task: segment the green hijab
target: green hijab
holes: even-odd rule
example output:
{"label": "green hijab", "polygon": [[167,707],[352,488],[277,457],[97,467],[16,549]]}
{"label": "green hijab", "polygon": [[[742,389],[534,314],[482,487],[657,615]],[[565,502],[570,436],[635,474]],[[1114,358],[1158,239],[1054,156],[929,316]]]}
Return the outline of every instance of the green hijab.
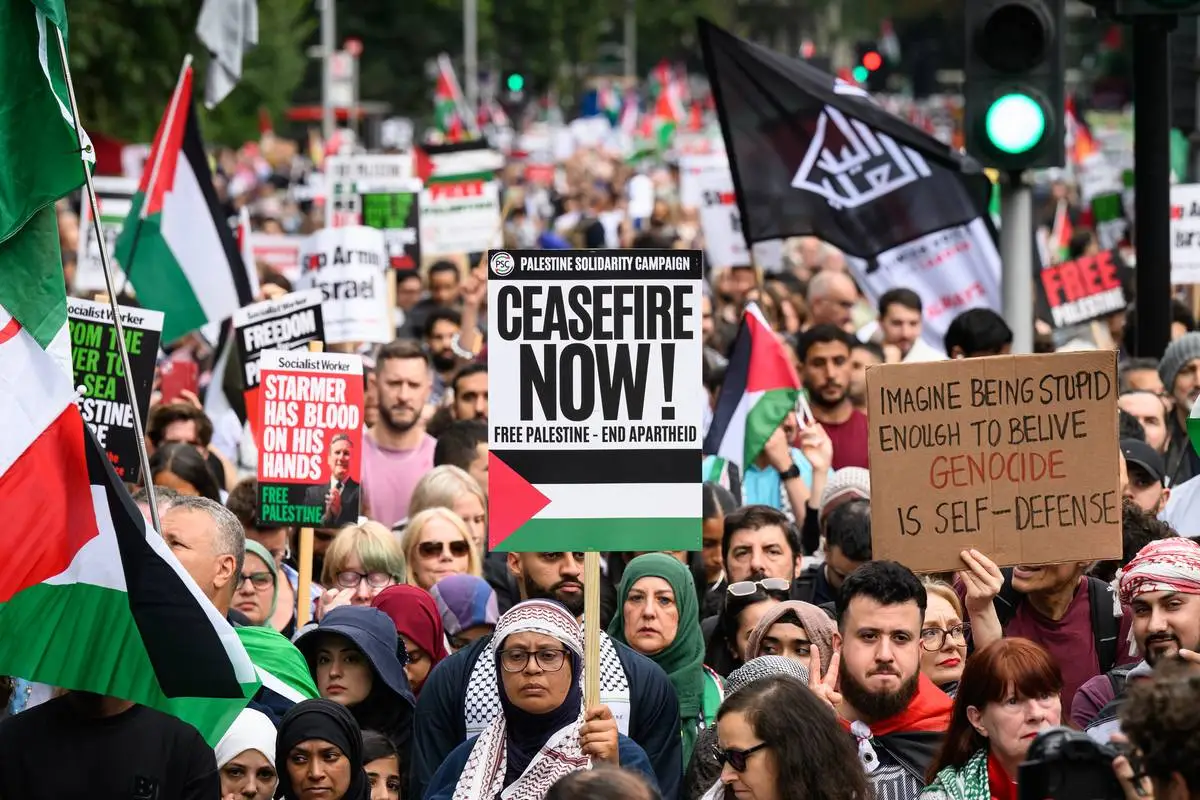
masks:
{"label": "green hijab", "polygon": [[[263,625],[270,626],[273,615],[276,609],[279,592],[278,584],[279,576],[276,564],[272,555],[263,545],[254,540],[247,538],[245,544],[246,551],[255,555],[263,560],[272,575],[274,589],[270,607]],[[237,580],[241,580],[239,575]]]}
{"label": "green hijab", "polygon": [[667,581],[673,590],[679,621],[675,638],[664,650],[648,656],[667,673],[678,697],[681,718],[686,721],[696,721],[702,709],[704,681],[703,665],[705,645],[700,623],[697,594],[694,581],[688,568],[672,556],[661,553],[650,553],[635,558],[627,565],[619,588],[617,609],[608,629],[610,637],[628,645],[625,632],[624,603],[635,583],[643,577],[658,577]]}

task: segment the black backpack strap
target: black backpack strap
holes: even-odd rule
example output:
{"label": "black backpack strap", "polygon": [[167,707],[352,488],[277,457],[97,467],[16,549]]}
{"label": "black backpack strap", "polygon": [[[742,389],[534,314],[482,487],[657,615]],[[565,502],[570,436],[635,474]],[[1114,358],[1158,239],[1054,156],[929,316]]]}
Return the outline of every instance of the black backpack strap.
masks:
{"label": "black backpack strap", "polygon": [[801,571],[800,575],[793,580],[789,594],[790,599],[803,602],[812,603],[815,592],[817,570],[821,569],[823,565],[811,565]]}
{"label": "black backpack strap", "polygon": [[993,604],[1002,629],[1006,628],[1015,615],[1019,604],[1024,596],[1013,587],[1013,568],[1005,568],[1001,570],[1004,578],[1004,582],[998,594],[994,599]]}
{"label": "black backpack strap", "polygon": [[1119,646],[1118,642],[1121,618],[1113,615],[1114,603],[1113,589],[1111,584],[1088,575],[1089,604],[1096,651],[1101,674],[1106,674],[1116,665]]}

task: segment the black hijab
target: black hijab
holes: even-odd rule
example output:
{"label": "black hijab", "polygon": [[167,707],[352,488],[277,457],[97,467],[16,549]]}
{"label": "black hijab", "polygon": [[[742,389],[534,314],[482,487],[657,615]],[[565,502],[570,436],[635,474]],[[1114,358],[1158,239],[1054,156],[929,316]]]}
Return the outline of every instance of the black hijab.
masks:
{"label": "black hijab", "polygon": [[511,702],[505,692],[499,655],[496,659],[496,666],[500,700],[506,723],[506,768],[503,786],[507,787],[517,780],[553,734],[578,719],[582,705],[581,664],[579,657],[572,651],[568,650],[572,679],[570,687],[564,701],[554,710],[541,714],[534,714],[522,710]]}
{"label": "black hijab", "polygon": [[362,764],[363,747],[361,731],[352,714],[342,705],[326,699],[311,699],[294,705],[283,717],[277,737],[276,760],[279,783],[279,792],[285,800],[298,800],[298,795],[292,786],[288,766],[288,757],[292,749],[299,743],[310,740],[326,741],[338,747],[350,762],[351,780],[348,790],[338,800],[370,800],[370,784]]}

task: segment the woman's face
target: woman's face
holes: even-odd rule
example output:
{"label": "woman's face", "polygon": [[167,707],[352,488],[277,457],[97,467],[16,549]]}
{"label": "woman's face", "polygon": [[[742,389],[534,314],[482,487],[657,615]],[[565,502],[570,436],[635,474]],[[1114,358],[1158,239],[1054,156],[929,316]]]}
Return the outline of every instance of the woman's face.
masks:
{"label": "woman's face", "polygon": [[288,754],[286,768],[292,786],[299,800],[341,800],[349,790],[352,776],[352,764],[344,752],[337,746],[324,740],[313,739],[301,742],[294,746]]}
{"label": "woman's face", "polygon": [[389,756],[368,762],[365,766],[371,789],[370,800],[400,800],[400,774],[397,756]]}
{"label": "woman's face", "polygon": [[947,634],[941,647],[932,652],[926,649],[926,643],[936,643],[936,638],[961,626],[962,622],[948,601],[936,593],[929,592],[927,609],[922,627],[921,670],[934,684],[940,686],[960,680],[963,671],[967,648],[965,637],[959,639]]}
{"label": "woman's face", "polygon": [[466,574],[469,570],[469,545],[453,524],[443,519],[434,517],[427,522],[421,531],[419,540],[415,550],[414,572],[419,586],[427,590],[444,577],[454,574]]}
{"label": "woman's face", "polygon": [[370,606],[373,599],[385,589],[397,583],[393,578],[381,586],[371,586],[368,580],[361,576],[368,573],[357,553],[351,551],[341,569],[337,570],[337,574],[348,573],[357,573],[359,577],[358,582],[353,589],[351,600],[351,605],[358,606]]}
{"label": "woman's face", "polygon": [[354,706],[367,698],[373,686],[373,672],[365,654],[344,637],[336,634],[326,634],[319,644],[316,659],[316,684],[321,697],[332,700],[344,706]]}
{"label": "woman's face", "polygon": [[749,660],[746,651],[749,637],[766,611],[780,601],[769,599],[745,606],[740,615],[736,639],[736,655],[742,662]]}
{"label": "woman's face", "polygon": [[253,625],[264,625],[271,610],[275,587],[275,577],[265,562],[257,554],[246,552],[242,572],[237,582],[233,603],[233,607],[245,614]]}
{"label": "woman's face", "polygon": [[[574,679],[567,650],[564,644],[551,636],[529,632],[510,634],[505,640],[499,654],[504,691],[510,702],[527,713],[542,714],[552,711],[563,703]],[[506,664],[510,652],[520,652],[529,657],[522,670],[510,673]],[[544,666],[552,658],[555,662],[556,670],[547,670]],[[534,658],[531,653],[537,653],[540,658]]]}
{"label": "woman's face", "polygon": [[418,692],[428,676],[432,668],[432,663],[429,654],[408,637],[400,633],[400,638],[404,643],[408,656],[408,662],[404,667],[406,675],[413,691]]}
{"label": "woman's face", "polygon": [[1011,685],[1006,691],[1006,697],[1003,701],[988,703],[982,710],[970,705],[967,710],[968,720],[978,733],[987,738],[991,749],[1003,763],[1017,764],[1023,761],[1034,738],[1041,731],[1061,724],[1061,702],[1059,694],[1051,694],[1033,698],[1018,697]]}
{"label": "woman's face", "polygon": [[229,795],[246,800],[271,800],[278,782],[278,777],[275,769],[265,755],[257,750],[252,749],[244,751],[225,764],[220,770],[221,797],[225,798]]}
{"label": "woman's face", "polygon": [[[719,779],[740,800],[777,800],[780,796],[777,789],[778,777],[774,751],[768,747],[757,750],[747,756],[745,772],[737,772],[729,762],[724,763]],[[763,743],[755,733],[745,714],[734,711],[721,717],[717,727],[719,743],[722,751],[731,750],[745,751]]]}
{"label": "woman's face", "polygon": [[803,627],[793,622],[777,622],[770,627],[761,641],[757,655],[777,655],[808,664],[812,647],[812,643]]}
{"label": "woman's face", "polygon": [[647,656],[661,652],[673,642],[677,634],[679,622],[679,612],[674,592],[668,581],[658,576],[648,576],[640,579],[632,585],[623,605],[625,637],[631,647]]}
{"label": "woman's face", "polygon": [[486,526],[487,522],[486,513],[480,498],[471,492],[463,492],[456,499],[452,508],[455,514],[462,518],[470,531],[476,547],[479,552],[483,552],[486,548]]}
{"label": "woman's face", "polygon": [[193,484],[168,470],[163,470],[154,476],[153,481],[154,485],[172,489],[185,496],[198,496],[201,494]]}

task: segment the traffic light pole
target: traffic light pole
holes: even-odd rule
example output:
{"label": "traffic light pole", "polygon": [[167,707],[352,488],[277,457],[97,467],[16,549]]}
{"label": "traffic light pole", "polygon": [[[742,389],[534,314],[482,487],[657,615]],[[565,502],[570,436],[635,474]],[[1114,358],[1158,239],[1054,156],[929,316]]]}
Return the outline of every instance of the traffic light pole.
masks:
{"label": "traffic light pole", "polygon": [[1001,212],[1000,253],[1002,268],[1003,315],[1014,335],[1012,353],[1032,353],[1034,326],[1033,312],[1034,302],[1033,289],[1034,269],[1030,239],[1033,233],[1033,200],[1031,187],[1025,183],[1023,173],[1015,172],[1006,174],[1001,182]]}
{"label": "traffic light pole", "polygon": [[1133,78],[1135,98],[1134,131],[1135,186],[1136,306],[1136,356],[1160,358],[1170,341],[1171,308],[1170,215],[1170,111],[1169,34],[1177,19],[1171,16],[1138,16],[1133,19]]}

